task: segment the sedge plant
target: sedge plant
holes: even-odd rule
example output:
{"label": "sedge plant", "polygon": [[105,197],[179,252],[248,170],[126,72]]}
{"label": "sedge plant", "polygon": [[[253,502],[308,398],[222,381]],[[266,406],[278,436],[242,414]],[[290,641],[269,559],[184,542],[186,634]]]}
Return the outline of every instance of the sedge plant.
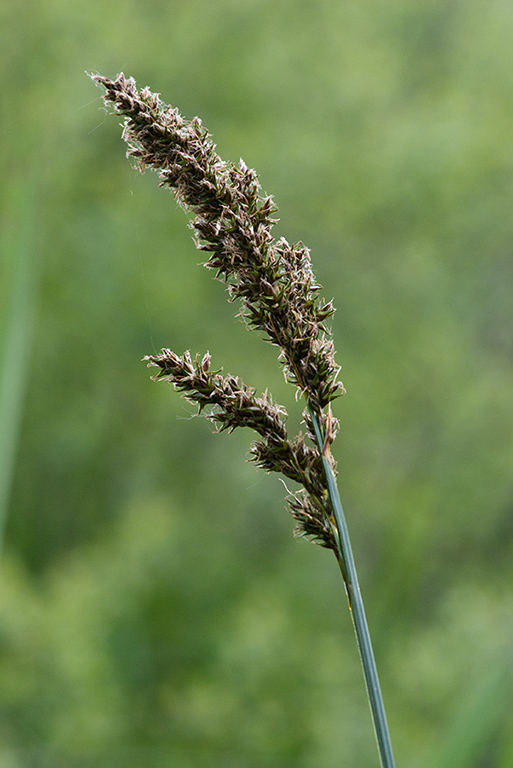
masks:
{"label": "sedge plant", "polygon": [[157,369],[154,379],[167,381],[222,431],[246,426],[258,433],[249,454],[258,467],[270,472],[277,472],[299,484],[300,490],[288,493],[288,505],[296,524],[296,533],[333,551],[340,567],[356,635],[382,768],[393,768],[394,760],[378,676],[345,517],[337,486],[337,472],[331,449],[339,425],[332,412],[332,402],[345,391],[339,379],[331,332],[327,323],[335,312],[332,302],[321,299],[321,288],[312,271],[310,253],[302,243],[291,245],[284,239],[275,240],[271,233],[277,209],[271,197],[262,194],[256,173],[241,160],[237,165],[225,162],[218,156],[214,142],[198,117],[188,121],[147,88],[138,90],[135,81],[120,74],[114,80],[95,74],[90,77],[105,89],[104,102],[124,118],[123,137],[128,146],[127,156],[136,160],[141,171],[148,167],[159,171],[160,185],[171,189],[181,207],[191,215],[197,248],[209,255],[205,265],[227,286],[230,301],[239,301],[241,319],[279,349],[279,360],[287,381],[296,387],[305,404],[303,419],[307,433],[289,437],[286,427],[286,410],[267,392],[259,396],[239,378],[212,368],[210,354],[193,357],[188,350],[182,356],[167,348],[144,358],[148,365]]}

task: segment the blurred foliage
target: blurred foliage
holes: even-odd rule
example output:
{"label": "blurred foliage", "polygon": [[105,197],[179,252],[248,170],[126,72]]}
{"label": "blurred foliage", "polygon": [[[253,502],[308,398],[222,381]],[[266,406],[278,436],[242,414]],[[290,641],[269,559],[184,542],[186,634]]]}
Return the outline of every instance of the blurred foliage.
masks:
{"label": "blurred foliage", "polygon": [[285,402],[297,427],[299,410],[275,363],[275,353],[234,319],[236,309],[199,263],[183,214],[149,172],[142,177],[126,162],[117,118],[105,116],[100,95],[83,70],[132,75],[190,116],[200,114],[226,160],[246,159],[281,208],[276,233],[310,246],[317,275],[338,308],[333,329],[348,394],[335,405],[342,427],[335,450],[398,763],[416,768],[509,768],[513,763],[512,680],[513,460],[513,271],[512,8],[507,2],[283,0],[144,0],[78,3],[3,0],[0,12],[2,74],[0,325],[0,512],[5,523],[0,598],[0,768],[271,766],[370,768],[378,763],[354,640],[335,560],[319,548],[292,540],[280,482],[244,463],[250,434],[216,435],[165,385],[152,384],[140,358],[164,346],[212,353],[213,362]]}

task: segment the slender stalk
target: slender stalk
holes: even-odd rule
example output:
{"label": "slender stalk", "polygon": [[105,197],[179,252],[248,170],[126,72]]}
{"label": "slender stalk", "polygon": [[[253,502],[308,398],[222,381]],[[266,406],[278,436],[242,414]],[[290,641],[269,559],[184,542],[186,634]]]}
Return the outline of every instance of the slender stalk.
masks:
{"label": "slender stalk", "polygon": [[345,585],[363,670],[373,721],[382,768],[394,768],[395,764],[380,685],[363,602],[358,582],[357,573],[348,530],[332,465],[327,456],[327,449],[323,450],[324,440],[314,408],[309,404],[308,408],[313,424],[317,443],[321,454],[329,495],[333,510],[337,532],[337,540],[339,561]]}

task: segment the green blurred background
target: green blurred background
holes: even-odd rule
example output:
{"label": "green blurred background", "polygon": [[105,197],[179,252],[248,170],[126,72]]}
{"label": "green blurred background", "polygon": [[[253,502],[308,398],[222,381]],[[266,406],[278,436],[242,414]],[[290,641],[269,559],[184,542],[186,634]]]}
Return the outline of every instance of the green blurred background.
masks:
{"label": "green blurred background", "polygon": [[164,347],[212,353],[213,364],[271,391],[288,408],[293,432],[301,411],[276,364],[276,352],[241,325],[221,286],[200,266],[185,216],[149,171],[142,177],[125,159],[118,118],[108,115],[85,69],[114,77],[121,69],[191,116],[200,115],[226,160],[246,159],[281,208],[275,234],[310,246],[316,274],[338,309],[333,329],[347,395],[335,404],[342,428],[334,448],[398,764],[412,768],[508,768],[513,766],[513,438],[513,258],[513,5],[499,0],[391,0],[245,0],[3,1],[0,13],[2,80],[0,330],[0,506],[2,542],[0,605],[0,768],[218,768],[369,768],[379,765],[350,620],[335,559],[323,549],[293,538],[281,483],[245,462],[251,434],[216,435],[166,384],[153,384],[141,358]]}

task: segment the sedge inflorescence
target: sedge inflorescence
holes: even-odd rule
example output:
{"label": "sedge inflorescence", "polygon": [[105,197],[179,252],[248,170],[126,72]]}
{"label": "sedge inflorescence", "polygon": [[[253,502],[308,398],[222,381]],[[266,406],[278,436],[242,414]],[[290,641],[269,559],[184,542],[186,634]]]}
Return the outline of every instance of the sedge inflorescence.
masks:
{"label": "sedge inflorescence", "polygon": [[[262,195],[256,173],[240,160],[238,165],[222,162],[210,135],[197,117],[188,121],[147,88],[138,90],[135,81],[120,74],[114,80],[94,74],[91,79],[105,88],[104,101],[125,118],[123,136],[128,146],[127,156],[136,159],[142,172],[147,166],[159,171],[161,185],[172,190],[179,204],[191,215],[197,248],[209,254],[205,265],[227,284],[230,300],[240,302],[240,314],[249,327],[260,331],[266,340],[279,348],[279,360],[288,381],[295,386],[308,402],[303,414],[309,445],[301,432],[291,440],[286,432],[286,412],[267,392],[259,397],[239,378],[212,370],[209,354],[193,359],[189,352],[180,356],[168,349],[144,358],[149,365],[160,369],[154,378],[167,380],[222,430],[249,427],[260,436],[251,447],[251,458],[266,471],[278,472],[301,485],[301,490],[289,493],[288,504],[297,524],[296,531],[337,552],[336,531],[322,463],[327,459],[334,468],[330,447],[339,426],[331,411],[331,402],[345,391],[338,379],[339,367],[334,360],[334,345],[326,322],[334,313],[334,306],[320,298],[320,287],[312,271],[309,250],[302,244],[291,245],[284,239],[275,240],[271,233],[277,208],[270,196]],[[316,419],[322,438],[320,445],[312,419]]]}

